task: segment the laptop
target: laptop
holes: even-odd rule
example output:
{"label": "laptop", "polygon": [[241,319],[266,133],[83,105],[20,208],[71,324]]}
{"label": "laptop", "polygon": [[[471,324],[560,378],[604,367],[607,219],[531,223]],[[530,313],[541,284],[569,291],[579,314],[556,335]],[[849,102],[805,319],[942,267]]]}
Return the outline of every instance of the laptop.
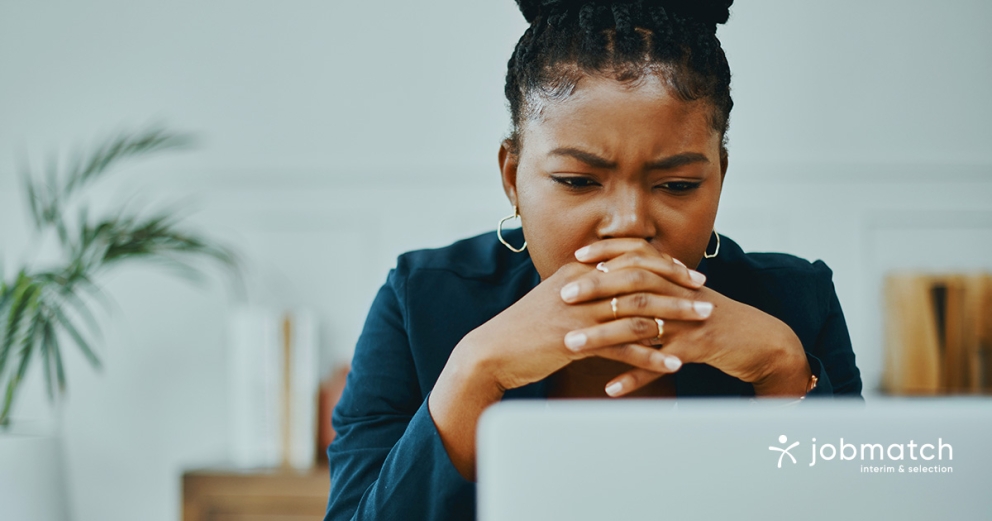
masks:
{"label": "laptop", "polygon": [[567,400],[507,400],[488,409],[480,421],[478,436],[478,520],[483,521],[613,520],[620,521],[676,519],[797,519],[992,519],[992,398],[933,399],[873,399],[865,402],[806,400],[794,406],[781,402],[701,399],[597,401]]}

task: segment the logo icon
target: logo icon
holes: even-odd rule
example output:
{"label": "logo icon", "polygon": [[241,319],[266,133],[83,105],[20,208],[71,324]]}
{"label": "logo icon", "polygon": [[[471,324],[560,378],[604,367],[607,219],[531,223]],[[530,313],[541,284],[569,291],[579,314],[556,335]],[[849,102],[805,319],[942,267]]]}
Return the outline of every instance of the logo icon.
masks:
{"label": "logo icon", "polygon": [[[778,463],[777,467],[781,469],[783,457],[788,455],[794,464],[798,463],[796,459],[789,451],[800,444],[797,440],[787,447],[779,447],[769,446],[769,450],[774,451],[778,451],[781,453],[778,459]],[[779,444],[785,445],[788,441],[787,436],[783,434],[778,437]]]}

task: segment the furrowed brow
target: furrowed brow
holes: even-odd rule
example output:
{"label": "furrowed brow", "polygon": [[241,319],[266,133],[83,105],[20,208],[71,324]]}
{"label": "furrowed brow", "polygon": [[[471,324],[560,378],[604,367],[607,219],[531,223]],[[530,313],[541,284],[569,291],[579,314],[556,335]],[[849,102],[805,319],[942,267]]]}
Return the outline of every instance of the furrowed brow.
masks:
{"label": "furrowed brow", "polygon": [[609,169],[617,167],[617,163],[588,152],[579,149],[568,147],[563,147],[552,150],[548,155],[570,157],[585,163],[590,166],[597,168]]}
{"label": "furrowed brow", "polygon": [[686,165],[699,162],[708,163],[709,159],[703,154],[692,152],[688,152],[668,157],[650,162],[645,165],[645,170],[667,170],[677,168]]}

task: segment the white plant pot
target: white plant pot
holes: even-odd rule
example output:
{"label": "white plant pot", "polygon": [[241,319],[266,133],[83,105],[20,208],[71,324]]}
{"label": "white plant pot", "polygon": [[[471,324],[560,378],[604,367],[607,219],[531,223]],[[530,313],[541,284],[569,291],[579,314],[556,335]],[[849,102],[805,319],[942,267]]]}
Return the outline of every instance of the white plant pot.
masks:
{"label": "white plant pot", "polygon": [[14,428],[11,433],[0,431],[0,519],[15,521],[65,521],[69,520],[64,468],[64,459],[60,440],[56,435],[19,431]]}

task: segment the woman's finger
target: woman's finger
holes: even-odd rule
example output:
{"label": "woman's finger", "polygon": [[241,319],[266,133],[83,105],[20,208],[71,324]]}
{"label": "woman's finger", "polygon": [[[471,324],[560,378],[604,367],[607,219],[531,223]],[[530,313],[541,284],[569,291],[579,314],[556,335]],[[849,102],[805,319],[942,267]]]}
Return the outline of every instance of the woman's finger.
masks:
{"label": "woman's finger", "polygon": [[639,368],[659,373],[659,376],[675,372],[681,367],[682,363],[677,357],[640,344],[622,344],[624,345],[606,347],[590,353],[590,355],[621,362]]}
{"label": "woman's finger", "polygon": [[[564,336],[564,345],[573,352],[581,352],[616,345],[638,342],[655,338],[670,338],[677,333],[678,320],[699,322],[704,319],[695,310],[687,311],[683,308],[678,308],[677,313],[665,314],[659,313],[666,318],[651,318],[643,316],[632,316],[606,322],[590,327],[571,331]],[[685,318],[671,317],[672,314],[678,314]]]}
{"label": "woman's finger", "polygon": [[[623,238],[616,238],[598,241],[588,246],[581,248],[575,252],[576,259],[587,264],[604,262],[608,264],[612,260],[625,255],[646,259],[657,258],[683,271],[684,278],[679,278],[693,287],[701,287],[705,280],[705,276],[686,267],[684,263],[658,250],[652,245],[643,239]],[[667,272],[668,268],[662,268]]]}
{"label": "woman's finger", "polygon": [[605,387],[605,392],[612,397],[619,397],[630,393],[647,385],[668,373],[654,371],[649,369],[635,368],[611,380]]}
{"label": "woman's finger", "polygon": [[572,304],[639,292],[646,292],[690,298],[694,295],[694,290],[680,285],[648,269],[637,267],[608,271],[592,271],[582,275],[562,287],[560,294],[562,299],[567,303]]}
{"label": "woman's finger", "polygon": [[649,293],[634,293],[613,298],[594,301],[583,304],[585,312],[594,317],[601,323],[606,323],[621,319],[635,317],[641,317],[649,319],[659,318],[666,321],[691,321],[695,322],[706,320],[713,312],[714,306],[711,302],[674,297]]}
{"label": "woman's finger", "polygon": [[647,293],[634,293],[616,297],[608,302],[609,306],[604,306],[598,301],[589,305],[596,305],[597,314],[602,317],[602,321],[627,317],[637,317],[660,318],[666,320],[698,321],[707,319],[713,312],[714,306],[711,302]]}
{"label": "woman's finger", "polygon": [[[628,362],[636,368],[619,375],[608,382],[605,387],[607,394],[613,397],[625,395],[635,391],[647,385],[665,375],[677,371],[678,369],[668,370],[643,364],[635,364]],[[667,341],[660,350],[656,350],[654,357],[665,356],[670,360],[677,360],[679,368],[686,363],[707,363],[706,358],[700,358],[700,353],[695,342],[675,341]],[[608,349],[602,349],[594,353],[599,356],[605,356],[600,353],[607,353]]]}
{"label": "woman's finger", "polygon": [[595,263],[612,259],[629,252],[641,251],[646,254],[651,254],[651,252],[661,255],[652,245],[643,239],[627,238],[613,238],[598,241],[594,243],[579,249],[575,253],[576,259],[584,263]]}
{"label": "woman's finger", "polygon": [[689,269],[681,262],[667,255],[659,254],[650,247],[646,251],[642,249],[625,253],[605,261],[600,261],[597,265],[597,269],[601,274],[631,268],[645,269],[657,274],[662,277],[681,286],[692,289],[697,289],[705,285],[706,277],[702,273]]}

